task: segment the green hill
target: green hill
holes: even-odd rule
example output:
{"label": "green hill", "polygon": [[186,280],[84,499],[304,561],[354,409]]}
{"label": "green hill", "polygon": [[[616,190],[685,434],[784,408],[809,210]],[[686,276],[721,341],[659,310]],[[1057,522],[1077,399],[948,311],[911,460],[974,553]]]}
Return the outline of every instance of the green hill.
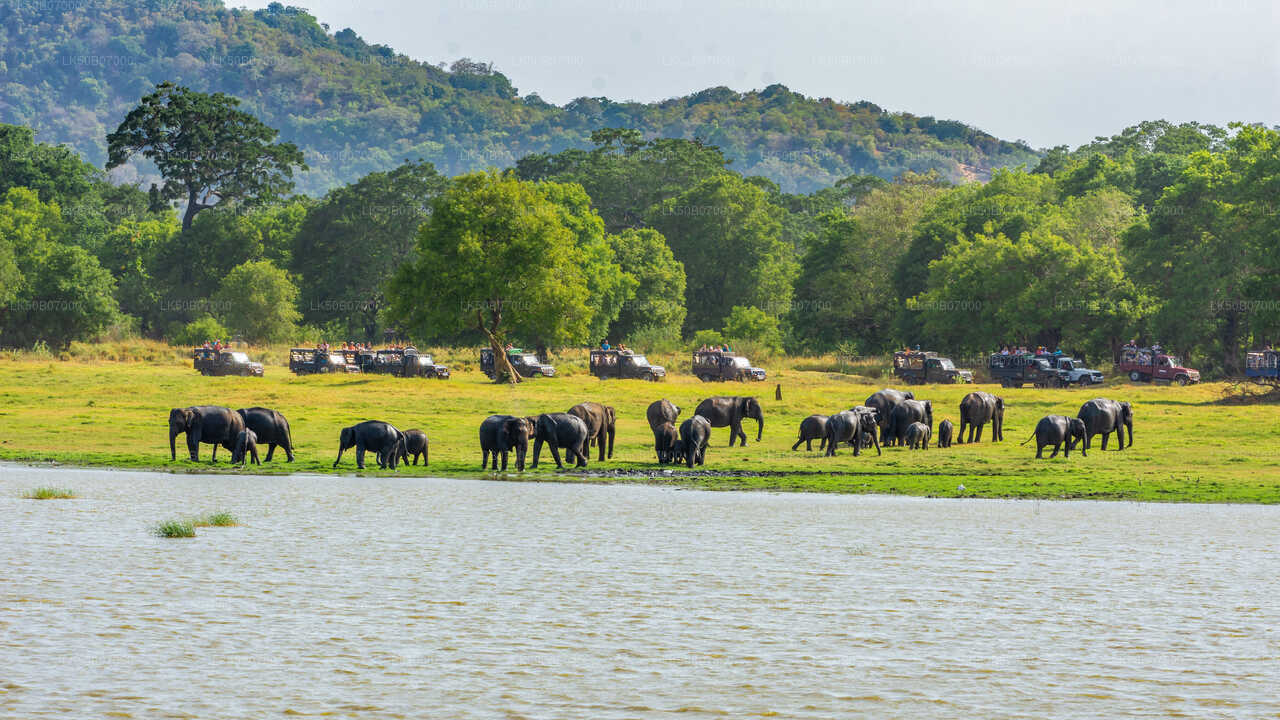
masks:
{"label": "green hill", "polygon": [[313,194],[410,159],[424,158],[449,174],[487,166],[509,166],[525,154],[589,146],[590,131],[605,127],[635,128],[651,136],[705,140],[721,147],[739,172],[767,176],[789,191],[808,192],[855,173],[893,177],[905,170],[938,170],[949,179],[986,178],[994,167],[1037,163],[1039,154],[1024,144],[1007,142],[957,121],[888,112],[869,102],[846,104],[798,95],[780,84],[743,94],[721,86],[659,103],[614,102],[606,98],[579,98],[560,108],[532,94],[520,95],[507,78],[486,64],[463,60],[446,67],[417,62],[384,46],[368,44],[349,28],[334,33],[304,10],[275,4],[261,11],[227,9],[220,0],[95,0],[91,2],[19,2],[0,4],[0,122],[33,126],[42,140],[69,144],[98,166],[105,160],[105,136],[155,83],[168,80],[206,92],[220,91],[242,98],[246,107],[303,149],[312,170],[299,181],[299,189]]}

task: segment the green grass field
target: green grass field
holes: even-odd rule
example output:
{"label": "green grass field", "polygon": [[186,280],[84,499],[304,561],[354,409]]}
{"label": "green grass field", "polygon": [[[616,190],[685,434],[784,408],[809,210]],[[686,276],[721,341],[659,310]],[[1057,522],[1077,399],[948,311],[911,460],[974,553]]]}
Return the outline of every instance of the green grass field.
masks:
{"label": "green grass field", "polygon": [[[772,370],[768,384],[703,384],[672,363],[667,382],[601,381],[570,368],[566,376],[509,386],[493,384],[474,370],[464,369],[446,381],[356,375],[295,377],[279,366],[268,367],[266,378],[204,378],[177,362],[68,362],[17,357],[0,361],[0,460],[148,469],[179,472],[356,473],[353,450],[337,469],[332,469],[340,428],[367,419],[385,420],[403,429],[422,428],[431,437],[431,467],[401,467],[400,475],[481,476],[477,426],[490,413],[530,414],[563,410],[580,401],[594,400],[616,407],[620,419],[614,459],[577,471],[557,472],[546,451],[538,471],[506,474],[505,479],[586,482],[651,482],[698,488],[906,494],[949,497],[1088,498],[1170,501],[1280,503],[1280,405],[1223,403],[1224,384],[1160,388],[1114,381],[1087,391],[1018,389],[976,386],[1003,396],[1007,404],[1005,441],[922,451],[895,448],[854,458],[846,447],[833,459],[817,452],[791,451],[800,420],[813,412],[829,413],[862,403],[869,394],[893,382],[804,369]],[[227,451],[220,451],[217,466],[208,464],[210,446],[202,445],[200,464],[186,460],[183,438],[178,438],[178,462],[168,460],[167,417],[170,407],[217,403],[234,408],[259,405],[280,409],[291,421],[298,460],[287,465],[279,453],[275,462],[242,471],[229,467]],[[728,429],[715,429],[703,474],[655,464],[644,410],[655,398],[668,397],[688,416],[701,398],[717,394],[755,394],[767,414],[764,441],[727,448]],[[1035,460],[1033,445],[1021,446],[1043,414],[1074,415],[1083,402],[1101,395],[1135,404],[1135,447],[1102,452],[1098,438],[1089,456]],[[933,401],[936,423],[948,418],[958,425],[958,401],[975,386],[914,387],[917,398]],[[782,383],[783,401],[774,400],[774,382]],[[749,438],[755,437],[754,421],[746,422]]]}

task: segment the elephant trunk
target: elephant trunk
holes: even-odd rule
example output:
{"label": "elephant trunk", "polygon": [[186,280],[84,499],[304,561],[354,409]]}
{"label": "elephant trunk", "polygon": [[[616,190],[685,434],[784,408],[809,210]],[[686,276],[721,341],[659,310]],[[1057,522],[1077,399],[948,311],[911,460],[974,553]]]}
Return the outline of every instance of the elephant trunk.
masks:
{"label": "elephant trunk", "polygon": [[1133,424],[1131,419],[1127,419],[1124,424],[1128,431],[1128,445],[1130,448],[1133,444]]}
{"label": "elephant trunk", "polygon": [[758,425],[757,442],[761,441],[764,424],[762,413],[754,418],[757,420]]}

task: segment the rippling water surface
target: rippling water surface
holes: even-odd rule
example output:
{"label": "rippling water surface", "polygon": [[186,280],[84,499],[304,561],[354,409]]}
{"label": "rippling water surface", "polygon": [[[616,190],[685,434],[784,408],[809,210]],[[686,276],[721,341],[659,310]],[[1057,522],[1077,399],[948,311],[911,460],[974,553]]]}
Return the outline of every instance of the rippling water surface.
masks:
{"label": "rippling water surface", "polygon": [[[681,491],[649,487],[318,477],[269,478],[31,469],[0,465],[0,717],[260,717],[285,714],[368,717],[718,717],[956,717],[1280,716],[1280,509],[1270,507],[1018,502]],[[160,519],[226,509],[241,519],[241,527],[200,529],[193,540],[163,540],[147,532]],[[19,496],[39,484],[73,488],[81,499],[37,502]]]}

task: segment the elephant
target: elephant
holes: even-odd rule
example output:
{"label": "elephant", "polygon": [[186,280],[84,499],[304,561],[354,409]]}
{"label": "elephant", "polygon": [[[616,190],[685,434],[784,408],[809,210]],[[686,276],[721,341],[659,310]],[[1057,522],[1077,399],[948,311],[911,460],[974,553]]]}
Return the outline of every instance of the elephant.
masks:
{"label": "elephant", "polygon": [[1042,418],[1038,423],[1032,435],[1023,445],[1035,438],[1036,444],[1036,458],[1041,460],[1043,447],[1050,445],[1054,448],[1050,458],[1055,458],[1060,449],[1064,449],[1064,457],[1069,457],[1070,452],[1079,442],[1082,456],[1087,456],[1087,432],[1084,420],[1060,415],[1050,415]]}
{"label": "elephant", "polygon": [[914,393],[910,391],[900,391],[893,389],[883,389],[868,397],[864,405],[877,410],[878,422],[880,433],[880,443],[885,446],[891,446],[893,440],[891,431],[892,413],[895,407],[905,401],[914,399]]}
{"label": "elephant", "polygon": [[655,447],[661,446],[663,441],[659,434],[660,428],[669,423],[674,425],[680,412],[680,408],[676,406],[668,400],[664,398],[651,403],[648,407],[646,413],[647,419],[651,429],[654,433]]}
{"label": "elephant", "polygon": [[954,429],[952,422],[948,419],[944,419],[938,426],[938,435],[936,445],[939,448],[948,448],[951,446]]}
{"label": "elephant", "polygon": [[852,445],[855,456],[859,456],[862,447],[863,436],[869,434],[878,454],[882,454],[880,445],[876,438],[876,429],[878,425],[878,414],[875,409],[867,406],[857,406],[855,408],[837,413],[829,417],[826,428],[826,456],[834,456],[839,443],[846,442]]}
{"label": "elephant", "polygon": [[908,398],[894,408],[890,423],[890,434],[895,444],[900,446],[905,444],[908,429],[911,424],[919,422],[926,424],[931,430],[933,423],[931,401],[920,401]]}
{"label": "elephant", "polygon": [[253,430],[257,437],[257,442],[269,446],[265,460],[270,462],[277,446],[283,448],[287,457],[287,462],[294,462],[294,450],[291,438],[290,426],[286,418],[279,412],[271,409],[258,407],[240,409],[236,411],[243,419],[246,427]]}
{"label": "elephant", "polygon": [[791,449],[795,451],[801,443],[806,443],[806,451],[812,451],[812,439],[821,439],[819,451],[825,450],[827,442],[826,433],[829,416],[825,415],[813,414],[802,420],[799,430],[799,438]]}
{"label": "elephant", "polygon": [[680,442],[677,427],[671,422],[666,422],[655,430],[655,448],[660,464],[664,464],[677,462],[679,457],[677,453]]}
{"label": "elephant", "polygon": [[608,444],[607,453],[608,458],[612,458],[616,427],[616,412],[612,407],[593,402],[584,402],[570,408],[567,412],[580,418],[587,425],[589,442],[597,445],[599,449],[598,461],[606,460],[606,439]]}
{"label": "elephant", "polygon": [[688,467],[692,468],[695,464],[703,466],[712,426],[711,422],[704,416],[699,413],[684,421],[680,427],[680,450]]}
{"label": "elephant", "polygon": [[920,449],[927,450],[932,428],[925,424],[920,422],[911,423],[906,429],[905,434],[905,440],[909,449]]}
{"label": "elephant", "polygon": [[479,437],[482,450],[482,470],[486,469],[492,455],[492,469],[498,470],[498,461],[501,456],[501,470],[506,472],[509,452],[514,449],[516,456],[516,470],[523,473],[528,446],[528,441],[534,430],[534,423],[530,423],[528,418],[508,415],[491,415],[482,422],[479,431]]}
{"label": "elephant", "polygon": [[366,451],[373,451],[376,455],[379,467],[384,468],[396,469],[399,459],[404,453],[404,434],[392,425],[386,422],[369,420],[341,430],[339,452],[332,467],[337,467],[344,451],[352,447],[356,448],[357,469],[365,470],[364,457]]}
{"label": "elephant", "polygon": [[588,463],[587,453],[590,436],[586,423],[578,416],[567,413],[547,413],[539,416],[534,432],[535,439],[532,468],[537,467],[541,449],[543,443],[548,444],[553,458],[560,470],[564,468],[559,452],[559,448],[565,448],[565,459],[574,461],[576,467],[586,467]]}
{"label": "elephant", "polygon": [[731,432],[729,446],[733,447],[735,438],[740,439],[742,447],[746,445],[747,437],[742,428],[743,418],[751,418],[756,420],[758,424],[757,443],[761,440],[764,425],[761,407],[757,398],[753,397],[719,396],[705,399],[698,405],[695,414],[708,420],[711,427],[729,427]]}
{"label": "elephant", "polygon": [[253,464],[261,465],[257,450],[257,434],[251,429],[247,427],[237,435],[232,453],[232,457],[231,461],[233,465],[243,465],[247,456],[251,458]]}
{"label": "elephant", "polygon": [[1128,445],[1133,446],[1133,418],[1131,405],[1127,402],[1119,402],[1104,398],[1096,398],[1085,403],[1076,416],[1084,422],[1086,430],[1086,449],[1091,446],[1092,436],[1102,434],[1102,450],[1106,451],[1109,434],[1115,431],[1120,451],[1125,448],[1124,428],[1128,428]]}
{"label": "elephant", "polygon": [[960,403],[961,424],[956,439],[957,443],[965,443],[965,430],[968,426],[969,434],[967,442],[980,442],[984,425],[989,421],[992,425],[992,441],[1003,441],[1003,425],[1004,399],[986,392],[976,391],[967,394]]}
{"label": "elephant", "polygon": [[413,457],[413,465],[417,465],[420,457],[422,458],[424,467],[429,466],[429,439],[425,432],[418,429],[412,429],[404,432],[404,441],[401,456],[401,460],[405,465],[409,465],[409,456]]}
{"label": "elephant", "polygon": [[214,444],[212,459],[216,463],[216,449],[220,445],[230,451],[234,451],[234,444],[238,435],[245,427],[243,418],[237,413],[225,407],[217,406],[192,406],[192,407],[172,409],[169,418],[169,439],[171,451],[171,460],[176,460],[176,435],[185,433],[191,461],[198,461],[199,443]]}

